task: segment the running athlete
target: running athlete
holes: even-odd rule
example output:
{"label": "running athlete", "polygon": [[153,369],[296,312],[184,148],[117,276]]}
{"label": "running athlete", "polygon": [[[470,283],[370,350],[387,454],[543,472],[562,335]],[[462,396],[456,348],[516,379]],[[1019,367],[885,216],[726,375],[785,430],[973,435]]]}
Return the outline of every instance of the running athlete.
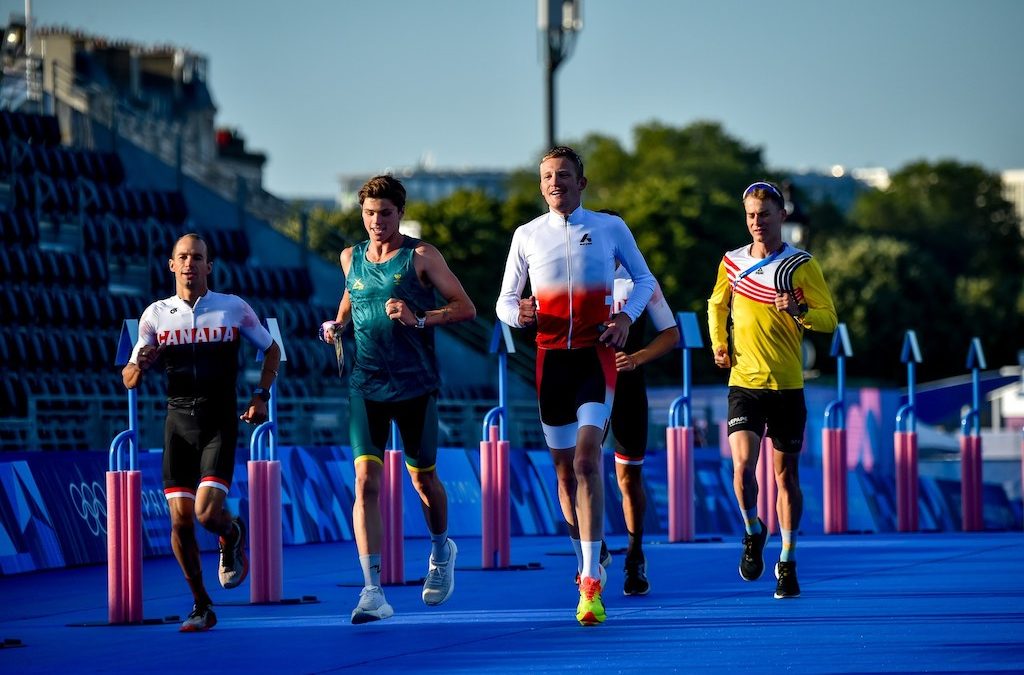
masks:
{"label": "running athlete", "polygon": [[[756,468],[762,435],[772,440],[774,474],[778,489],[776,509],[782,537],[782,552],[775,567],[777,599],[799,597],[800,591],[796,573],[795,546],[803,505],[798,472],[807,414],[803,389],[801,343],[804,331],[832,332],[838,323],[835,308],[819,264],[809,254],[783,241],[781,231],[786,214],[784,198],[775,184],[756,181],[743,192],[747,228],[754,242],[726,253],[720,263],[714,289],[709,300],[709,328],[715,365],[730,369],[728,403],[728,435],[733,461],[733,485],[746,529],[738,572],[745,581],[757,580],[764,571],[763,551],[769,534],[765,523],[758,517]],[[731,344],[728,324],[731,319]]]}
{"label": "running athlete", "polygon": [[[219,581],[224,588],[235,588],[248,576],[245,523],[226,509],[225,502],[233,477],[238,419],[255,425],[267,420],[267,404],[280,361],[280,348],[243,299],[209,290],[208,277],[213,269],[206,243],[198,234],[186,234],[176,242],[168,265],[175,277],[176,295],[150,304],[140,319],[138,340],[122,373],[124,385],[130,389],[138,386],[144,373],[162,357],[167,377],[168,408],[164,432],[163,485],[170,512],[172,549],[194,597],[194,608],[179,629],[184,632],[206,631],[218,622],[203,582],[199,547],[195,537],[194,520],[219,537],[220,554]],[[241,337],[265,353],[260,378],[241,416],[237,417],[236,385]]]}
{"label": "running athlete", "polygon": [[[611,430],[614,438],[616,475],[622,498],[623,514],[628,536],[624,573],[623,594],[628,595],[646,595],[651,590],[646,570],[646,558],[643,552],[643,527],[646,510],[646,500],[641,473],[646,451],[648,431],[648,401],[643,366],[667,353],[678,345],[680,335],[675,318],[665,299],[660,287],[656,285],[655,290],[643,313],[632,327],[623,349],[616,352],[616,367],[618,374],[611,416]],[[634,284],[620,267],[616,272],[613,297],[615,311],[621,311],[632,294]],[[643,343],[648,316],[657,334],[647,345]]]}
{"label": "running athlete", "polygon": [[[354,625],[387,618],[394,614],[380,586],[381,545],[383,526],[379,502],[385,447],[393,419],[404,441],[406,465],[421,502],[431,538],[431,551],[421,597],[425,604],[433,606],[445,602],[453,592],[457,547],[447,534],[447,496],[436,469],[438,427],[437,398],[440,381],[434,349],[433,327],[474,319],[476,308],[436,247],[399,232],[407,194],[399,180],[387,175],[371,178],[359,191],[363,223],[369,239],[340,252],[346,286],[335,321],[324,322],[319,335],[330,344],[350,320],[354,327],[356,354],[350,381],[350,436],[356,471],[353,523],[364,582],[359,601],[350,616]],[[437,293],[448,303],[435,308]]]}
{"label": "running athlete", "polygon": [[[601,595],[606,575],[600,562],[604,508],[602,444],[612,406],[616,376],[614,347],[623,347],[630,328],[653,294],[656,282],[623,219],[585,209],[580,205],[587,182],[582,161],[573,149],[561,145],[549,151],[540,163],[540,189],[550,211],[515,229],[495,310],[499,318],[512,327],[537,326],[537,398],[543,431],[555,465],[560,503],[573,544],[580,546],[580,597],[575,618],[584,626],[602,623],[606,614]],[[634,293],[619,313],[611,312],[613,281],[617,262],[621,263],[635,283]],[[533,295],[521,298],[528,278]]]}

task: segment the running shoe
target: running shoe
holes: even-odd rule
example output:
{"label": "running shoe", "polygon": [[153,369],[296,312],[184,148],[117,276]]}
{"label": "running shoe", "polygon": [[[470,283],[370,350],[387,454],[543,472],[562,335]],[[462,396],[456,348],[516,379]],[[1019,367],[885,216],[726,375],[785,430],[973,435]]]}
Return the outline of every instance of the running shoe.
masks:
{"label": "running shoe", "polygon": [[649,593],[650,589],[650,583],[646,574],[646,557],[642,553],[638,556],[634,557],[627,556],[624,569],[624,580],[623,591],[624,595],[645,595]]}
{"label": "running shoe", "polygon": [[[606,586],[607,580],[607,575],[606,568],[602,565],[599,564],[599,578],[602,589]],[[580,570],[579,572],[578,570],[575,579],[575,585],[578,590],[580,586],[581,576]]]}
{"label": "running shoe", "polygon": [[361,589],[359,602],[351,614],[351,622],[356,625],[384,619],[391,617],[394,613],[392,606],[386,601],[383,591],[379,586],[368,586]]}
{"label": "running shoe", "polygon": [[796,573],[796,561],[791,561],[785,562],[779,561],[775,567],[775,575],[777,579],[777,586],[774,595],[775,599],[797,598],[801,593]]}
{"label": "running shoe", "polygon": [[450,597],[455,588],[454,577],[457,548],[453,540],[449,538],[446,542],[449,552],[448,559],[444,562],[436,562],[432,555],[429,561],[428,572],[424,582],[422,593],[422,600],[426,605],[433,606],[442,604]]}
{"label": "running shoe", "polygon": [[605,610],[601,596],[602,586],[600,580],[590,577],[583,577],[580,586],[580,598],[577,606],[576,617],[581,626],[593,626],[604,622],[606,617]]}
{"label": "running shoe", "polygon": [[217,621],[216,615],[212,610],[210,605],[206,604],[202,605],[198,604],[194,604],[193,608],[187,619],[180,626],[180,632],[200,632],[209,630],[216,625]]}
{"label": "running shoe", "polygon": [[745,581],[753,581],[758,579],[762,576],[765,567],[763,554],[766,542],[769,535],[768,530],[764,522],[759,518],[757,518],[762,530],[756,534],[745,534],[743,538],[743,551],[739,565],[739,574]]}
{"label": "running shoe", "polygon": [[249,570],[249,564],[245,550],[247,533],[245,524],[240,517],[236,517],[231,521],[237,537],[234,542],[229,544],[224,537],[219,537],[220,554],[219,581],[223,588],[230,589],[239,586],[247,577]]}

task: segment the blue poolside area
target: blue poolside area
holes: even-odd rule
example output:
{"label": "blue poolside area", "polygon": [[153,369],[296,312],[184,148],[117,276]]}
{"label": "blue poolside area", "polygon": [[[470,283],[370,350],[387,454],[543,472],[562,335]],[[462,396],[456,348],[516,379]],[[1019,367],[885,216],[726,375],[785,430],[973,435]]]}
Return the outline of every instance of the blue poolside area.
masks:
{"label": "blue poolside area", "polygon": [[[617,552],[605,594],[608,620],[602,627],[584,628],[575,623],[574,561],[564,537],[515,537],[512,542],[512,566],[539,563],[539,568],[516,571],[480,571],[480,539],[459,538],[457,588],[450,602],[435,609],[421,604],[419,585],[391,586],[384,589],[397,614],[386,621],[355,626],[348,621],[362,583],[352,542],[285,547],[284,597],[316,596],[316,603],[249,605],[249,582],[230,592],[215,586],[215,555],[205,554],[204,565],[220,623],[207,634],[179,634],[176,622],[124,627],[81,627],[106,621],[106,567],[97,565],[0,577],[0,637],[10,645],[0,650],[0,672],[243,672],[314,673],[362,670],[369,672],[794,672],[1022,672],[1024,662],[1024,533],[962,533],[805,536],[799,542],[800,599],[774,600],[770,565],[762,580],[746,583],[736,573],[740,544],[734,537],[702,543],[670,544],[655,536],[646,546],[653,589],[647,597],[622,596],[622,552]],[[192,604],[178,567],[171,557],[155,557],[144,562],[144,614],[147,619],[186,615]],[[405,551],[407,576],[413,581],[425,573],[428,542],[409,538]],[[768,543],[769,562],[778,554],[778,538]],[[625,542],[621,536],[608,540],[614,554]]]}

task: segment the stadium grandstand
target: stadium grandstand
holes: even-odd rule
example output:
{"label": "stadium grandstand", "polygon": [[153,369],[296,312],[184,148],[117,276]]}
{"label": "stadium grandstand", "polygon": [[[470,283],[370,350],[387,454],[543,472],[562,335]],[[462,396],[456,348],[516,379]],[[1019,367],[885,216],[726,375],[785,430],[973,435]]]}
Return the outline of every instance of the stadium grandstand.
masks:
{"label": "stadium grandstand", "polygon": [[[5,30],[0,108],[0,360],[0,448],[15,450],[105,449],[126,420],[125,392],[113,360],[124,319],[137,319],[149,302],[174,292],[167,262],[174,240],[186,232],[200,232],[209,243],[214,265],[212,288],[244,297],[262,318],[277,318],[288,358],[278,386],[280,442],[320,446],[347,442],[347,397],[338,376],[333,351],[315,339],[320,321],[333,317],[344,285],[339,269],[274,229],[273,221],[289,213],[290,206],[262,188],[263,154],[248,151],[238,131],[215,128],[216,108],[206,79],[207,63],[204,56],[170,46],[145,47],[58,28],[35,30],[27,50],[25,26],[13,21]],[[446,369],[440,409],[444,444],[472,447],[478,440],[479,419],[495,403],[494,360],[487,353],[491,327],[479,322],[438,338],[442,353],[460,367]],[[146,378],[139,393],[141,447],[160,446],[164,378]],[[246,393],[257,376],[255,354],[243,348],[241,356],[249,366],[238,383]],[[524,356],[512,366],[529,378],[531,363]],[[521,414],[537,415],[527,402]],[[522,425],[529,434],[537,425]]]}

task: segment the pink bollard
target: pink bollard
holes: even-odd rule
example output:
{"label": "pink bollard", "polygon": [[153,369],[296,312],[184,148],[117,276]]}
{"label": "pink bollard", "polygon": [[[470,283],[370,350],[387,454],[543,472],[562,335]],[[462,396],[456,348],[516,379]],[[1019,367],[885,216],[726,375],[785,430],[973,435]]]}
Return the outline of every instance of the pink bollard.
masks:
{"label": "pink bollard", "polygon": [[481,500],[482,518],[481,524],[482,546],[482,568],[489,569],[508,567],[510,563],[510,517],[509,476],[509,442],[500,440],[500,430],[496,424],[488,427],[488,440],[480,443]]}
{"label": "pink bollard", "polygon": [[268,602],[269,592],[267,585],[267,559],[264,549],[267,526],[264,516],[265,510],[264,502],[267,494],[266,483],[265,460],[252,460],[247,463],[247,470],[249,493],[249,509],[248,520],[250,571],[250,603]]}
{"label": "pink bollard", "polygon": [[496,495],[497,503],[495,509],[497,516],[497,546],[499,567],[506,568],[510,565],[510,487],[509,455],[510,445],[508,441],[497,440],[497,427],[492,427],[492,446],[496,452],[496,481],[497,486]]}
{"label": "pink bollard", "polygon": [[982,531],[984,527],[983,519],[982,486],[981,437],[976,435],[961,436],[961,463],[962,467],[961,486],[962,525],[963,531]]}
{"label": "pink bollard", "polygon": [[403,498],[402,494],[403,480],[403,454],[401,450],[387,449],[385,454],[383,482],[384,488],[381,492],[384,527],[382,547],[382,559],[381,580],[383,584],[395,584],[400,585],[405,583],[404,550]]}
{"label": "pink bollard", "polygon": [[257,460],[248,462],[249,496],[250,603],[267,603],[280,602],[282,597],[283,575],[282,558],[281,485],[279,461]]}
{"label": "pink bollard", "polygon": [[822,456],[823,478],[823,517],[825,533],[842,533],[847,531],[847,475],[845,441],[845,430],[824,428],[822,432],[823,447]]}
{"label": "pink bollard", "polygon": [[770,533],[778,533],[777,499],[778,491],[774,468],[774,446],[766,436],[762,438],[756,470],[756,479],[759,487],[758,496],[758,511],[759,515],[766,525]]}
{"label": "pink bollard", "polygon": [[894,437],[896,477],[897,511],[897,529],[901,532],[912,532],[918,530],[918,470],[917,447],[917,434],[913,432],[895,432]]}
{"label": "pink bollard", "polygon": [[142,596],[142,538],[143,524],[141,508],[141,471],[122,471],[125,499],[123,503],[126,527],[124,528],[125,554],[125,583],[127,623],[143,623]]}
{"label": "pink bollard", "polygon": [[666,429],[668,474],[669,524],[669,542],[693,541],[695,537],[694,486],[694,474],[692,440],[692,427],[670,427]]}
{"label": "pink bollard", "polygon": [[676,478],[680,470],[678,464],[680,460],[678,450],[679,438],[675,431],[676,427],[666,427],[666,434],[667,454],[666,452],[667,470],[668,512],[668,539],[670,543],[682,541],[681,532],[681,514],[679,513],[680,501],[677,497],[676,492],[677,487]]}
{"label": "pink bollard", "polygon": [[120,472],[106,472],[107,511],[108,593],[108,621],[112,624],[126,623],[126,606],[123,588],[124,569],[121,563],[123,556],[123,536],[122,529],[125,524],[121,518],[123,498],[123,493],[120,478]]}
{"label": "pink bollard", "polygon": [[142,528],[141,505],[141,473],[137,471],[115,471],[106,473],[107,511],[108,589],[108,622],[112,624],[142,623]]}
{"label": "pink bollard", "polygon": [[267,546],[268,566],[268,582],[269,600],[273,602],[281,602],[283,590],[283,549],[281,509],[281,468],[280,461],[267,461],[267,482],[268,494],[266,515],[268,528]]}
{"label": "pink bollard", "polygon": [[494,460],[491,441],[480,441],[481,514],[482,560],[482,569],[493,569],[496,565],[495,557],[496,551],[496,533],[493,493],[494,489],[493,480],[493,467]]}

